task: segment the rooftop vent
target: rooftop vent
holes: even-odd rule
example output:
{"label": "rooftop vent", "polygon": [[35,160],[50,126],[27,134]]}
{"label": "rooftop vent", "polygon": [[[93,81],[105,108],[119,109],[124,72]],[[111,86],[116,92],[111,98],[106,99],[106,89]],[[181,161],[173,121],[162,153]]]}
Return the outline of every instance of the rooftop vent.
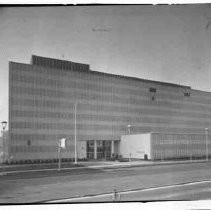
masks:
{"label": "rooftop vent", "polygon": [[75,70],[89,70],[89,65],[80,63],[77,63],[69,61],[56,59],[43,57],[34,55],[32,55],[31,62],[32,65],[36,65],[48,68],[64,69]]}

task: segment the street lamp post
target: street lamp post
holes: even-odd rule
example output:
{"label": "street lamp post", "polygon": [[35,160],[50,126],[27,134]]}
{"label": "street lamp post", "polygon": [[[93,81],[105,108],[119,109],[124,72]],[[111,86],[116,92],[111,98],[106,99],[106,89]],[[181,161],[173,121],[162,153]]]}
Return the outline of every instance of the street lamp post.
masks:
{"label": "street lamp post", "polygon": [[3,164],[5,161],[5,130],[7,125],[7,121],[3,121],[1,122],[2,126],[2,130],[3,129],[2,133],[3,147]]}
{"label": "street lamp post", "polygon": [[206,161],[208,161],[208,128],[205,128],[205,132],[206,144]]}
{"label": "street lamp post", "polygon": [[[1,123],[2,125],[2,130],[3,128],[2,133],[2,137],[3,143],[2,141],[3,145],[2,143],[3,149],[3,164],[5,160],[5,150],[4,152],[5,148],[5,131],[7,123],[6,121],[2,121]],[[0,175],[6,175],[6,173],[4,171],[4,167],[2,167],[2,173],[0,173]]]}

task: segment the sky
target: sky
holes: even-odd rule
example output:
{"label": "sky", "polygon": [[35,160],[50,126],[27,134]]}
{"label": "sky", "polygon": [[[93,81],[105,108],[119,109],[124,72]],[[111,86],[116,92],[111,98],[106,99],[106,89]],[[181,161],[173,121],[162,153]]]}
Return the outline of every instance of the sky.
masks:
{"label": "sky", "polygon": [[86,63],[90,65],[91,70],[136,77],[146,79],[173,83],[190,86],[194,89],[198,89],[211,92],[211,25],[206,27],[209,22],[211,23],[211,5],[207,4],[194,4],[190,5],[129,5],[107,6],[72,6],[22,7],[0,7],[0,117],[0,121],[8,120],[8,62],[11,61],[25,63],[30,63],[31,54],[49,57],[68,60],[75,62]]}

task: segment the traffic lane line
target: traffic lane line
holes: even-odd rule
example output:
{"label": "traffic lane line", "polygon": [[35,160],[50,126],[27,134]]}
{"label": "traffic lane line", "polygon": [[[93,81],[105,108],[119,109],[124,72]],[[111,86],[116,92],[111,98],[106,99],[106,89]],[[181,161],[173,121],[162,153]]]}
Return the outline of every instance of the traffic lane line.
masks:
{"label": "traffic lane line", "polygon": [[[118,191],[122,200],[127,201],[128,197],[124,197],[130,194],[150,192],[153,192],[161,190],[177,189],[177,190],[182,187],[192,186],[197,185],[211,183],[211,180],[204,180],[202,181],[198,181],[192,182],[182,183],[171,185],[156,187],[147,188],[141,189],[133,189],[125,191]],[[47,201],[44,203],[58,203],[85,202],[94,202],[99,201],[97,202],[111,201],[114,193],[112,192],[108,192],[110,193],[106,193],[95,195],[87,195],[74,198],[61,199],[55,200]],[[153,200],[158,199],[163,199],[163,200],[171,198],[176,196],[180,196],[182,193],[185,194],[188,192],[184,192],[180,191],[181,192],[175,192],[170,194],[157,196],[158,197]],[[207,189],[201,189],[200,192],[211,191],[211,186]],[[148,199],[144,199],[146,200],[150,200],[153,199],[149,197],[152,197],[149,195]],[[135,198],[131,198],[134,200],[135,200]]]}
{"label": "traffic lane line", "polygon": [[[156,168],[153,174],[150,167],[150,174],[146,175],[134,171],[131,177],[131,174],[121,177],[122,171],[114,176],[110,174],[101,173],[99,174],[95,172],[91,174],[90,173],[85,175],[80,173],[76,172],[78,174],[71,176],[61,176],[63,177],[55,176],[53,178],[45,176],[45,179],[41,178],[31,180],[21,181],[13,180],[13,182],[6,184],[5,181],[1,181],[1,187],[7,189],[11,186],[11,190],[5,192],[4,196],[10,196],[13,194],[14,199],[5,199],[5,202],[9,203],[12,202],[39,202],[64,198],[77,197],[90,194],[100,194],[103,192],[112,192],[114,188],[123,191],[127,189],[146,188],[158,186],[170,185],[179,183],[196,181],[197,180],[210,180],[210,169],[205,177],[203,171],[200,172],[180,173],[173,176],[169,173],[174,173],[170,168],[170,172],[163,175],[156,173]],[[19,193],[24,193],[24,198],[19,197]],[[203,176],[196,177],[195,174],[200,174],[202,172]],[[184,179],[187,175],[188,180],[185,181]],[[182,165],[183,168],[187,168],[186,165]],[[139,169],[145,171],[144,167]],[[195,173],[194,177],[190,176],[190,175]],[[190,166],[195,168],[195,165]],[[37,193],[38,190],[41,193]],[[19,175],[22,177],[22,174]]]}
{"label": "traffic lane line", "polygon": [[[124,193],[126,194],[121,196],[122,200],[126,201],[145,200],[198,200],[200,195],[202,199],[204,199],[211,198],[211,189],[210,182],[194,182],[196,183],[191,183],[180,185],[178,185],[166,188],[161,188],[153,190],[148,190],[140,192],[137,191],[133,193]],[[202,195],[206,192],[206,196]]]}

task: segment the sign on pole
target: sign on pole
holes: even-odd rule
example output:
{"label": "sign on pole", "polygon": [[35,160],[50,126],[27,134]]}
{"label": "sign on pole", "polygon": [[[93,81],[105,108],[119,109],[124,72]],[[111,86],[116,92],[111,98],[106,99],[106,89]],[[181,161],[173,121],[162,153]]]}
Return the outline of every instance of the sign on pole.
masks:
{"label": "sign on pole", "polygon": [[63,139],[59,139],[58,144],[58,169],[60,172],[61,166],[61,148],[65,148],[66,146],[65,142],[66,144],[66,138],[61,138]]}
{"label": "sign on pole", "polygon": [[65,148],[66,146],[66,138],[62,138],[61,140],[60,138],[60,146],[61,148]]}

